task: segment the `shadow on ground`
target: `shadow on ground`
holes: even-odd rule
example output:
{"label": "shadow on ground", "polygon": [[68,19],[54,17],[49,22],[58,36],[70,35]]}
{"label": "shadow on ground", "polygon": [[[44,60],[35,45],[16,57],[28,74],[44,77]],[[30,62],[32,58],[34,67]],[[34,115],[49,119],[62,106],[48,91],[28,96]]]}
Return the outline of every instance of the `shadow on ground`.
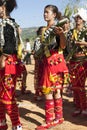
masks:
{"label": "shadow on ground", "polygon": [[[43,109],[44,111],[44,105],[45,101],[44,99],[41,101],[36,101],[34,98],[34,93],[31,92],[30,94],[26,94],[22,95],[20,91],[21,90],[17,90],[17,94],[19,95],[17,98],[18,102],[22,103],[22,102],[26,101],[30,101],[28,102],[29,104],[27,105],[31,104],[36,106],[39,107],[34,110],[30,109],[26,106],[26,108],[22,107],[19,107],[19,109],[21,117],[27,121],[31,121],[30,122],[35,124],[36,125],[40,125],[41,123],[41,121],[37,119],[34,119],[34,116],[31,117],[30,114],[35,115],[36,115],[43,118],[44,121],[45,118],[44,113],[39,112],[38,109],[39,108]],[[87,117],[83,116],[84,115],[80,115],[77,117],[72,117],[72,114],[75,108],[73,102],[72,97],[67,97],[66,94],[64,94],[63,99],[63,108],[64,116],[64,120],[76,125],[80,125],[87,126]],[[72,130],[71,128],[70,130]]]}

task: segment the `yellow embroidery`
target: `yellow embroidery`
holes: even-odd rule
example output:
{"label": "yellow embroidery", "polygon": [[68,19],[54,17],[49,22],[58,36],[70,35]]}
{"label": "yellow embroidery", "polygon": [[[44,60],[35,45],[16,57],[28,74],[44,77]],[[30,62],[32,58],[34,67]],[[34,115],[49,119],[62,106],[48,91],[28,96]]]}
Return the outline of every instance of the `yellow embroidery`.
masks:
{"label": "yellow embroidery", "polygon": [[78,32],[75,28],[73,31],[72,39],[76,40],[77,42],[78,38]]}
{"label": "yellow embroidery", "polygon": [[59,47],[58,52],[59,54],[63,54],[63,49]]}
{"label": "yellow embroidery", "polygon": [[43,87],[43,90],[42,90],[44,94],[49,94],[52,90],[52,88],[50,87]]}
{"label": "yellow embroidery", "polygon": [[53,83],[57,82],[58,78],[58,76],[57,75],[53,75],[50,73],[49,79],[51,79],[49,80],[53,82]]}

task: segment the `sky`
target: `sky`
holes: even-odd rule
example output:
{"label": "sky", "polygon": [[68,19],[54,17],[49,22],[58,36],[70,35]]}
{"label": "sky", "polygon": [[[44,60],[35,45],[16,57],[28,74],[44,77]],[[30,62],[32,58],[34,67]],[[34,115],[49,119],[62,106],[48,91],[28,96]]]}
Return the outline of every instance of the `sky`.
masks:
{"label": "sky", "polygon": [[[44,7],[49,4],[52,4],[57,6],[60,12],[61,11],[63,13],[66,6],[70,0],[15,0],[17,1],[17,5],[18,5],[17,9],[13,10],[12,14],[11,15],[14,19],[15,17],[16,22],[21,26],[19,27],[25,28],[30,27],[34,27],[41,26],[46,24],[43,17]],[[84,2],[86,1],[87,4],[87,0],[85,0],[84,1]],[[83,0],[79,0],[82,2]],[[73,0],[74,3],[75,0]]]}

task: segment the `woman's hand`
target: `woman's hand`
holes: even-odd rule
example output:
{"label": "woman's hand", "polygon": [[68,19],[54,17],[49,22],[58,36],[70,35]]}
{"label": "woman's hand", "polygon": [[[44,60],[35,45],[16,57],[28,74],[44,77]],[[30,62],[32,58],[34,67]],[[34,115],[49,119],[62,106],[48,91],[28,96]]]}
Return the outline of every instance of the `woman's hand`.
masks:
{"label": "woman's hand", "polygon": [[0,69],[3,69],[5,66],[5,61],[7,57],[5,55],[1,55],[0,58]]}
{"label": "woman's hand", "polygon": [[60,36],[60,35],[64,33],[63,28],[55,26],[54,31],[55,34]]}
{"label": "woman's hand", "polygon": [[76,41],[75,44],[80,45],[78,46],[82,45],[87,46],[87,42],[83,41]]}
{"label": "woman's hand", "polygon": [[60,46],[63,50],[66,46],[66,39],[63,28],[59,27],[54,26],[56,27],[54,29],[54,33],[57,37],[58,34],[60,37]]}

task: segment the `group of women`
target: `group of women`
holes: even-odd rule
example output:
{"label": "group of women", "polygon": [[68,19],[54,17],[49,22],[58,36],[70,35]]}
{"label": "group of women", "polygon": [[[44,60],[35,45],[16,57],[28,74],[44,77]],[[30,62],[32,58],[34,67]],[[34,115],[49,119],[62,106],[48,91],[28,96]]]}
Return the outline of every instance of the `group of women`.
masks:
{"label": "group of women", "polygon": [[[67,20],[62,27],[58,26],[59,25],[54,22],[58,20],[64,22],[63,18],[55,5],[47,5],[44,9],[44,18],[47,23],[47,26],[43,28],[42,35],[40,35],[42,46],[43,49],[39,51],[41,53],[36,52],[37,56],[39,56],[39,61],[43,63],[42,71],[39,82],[39,87],[37,87],[37,91],[42,90],[45,96],[45,121],[46,123],[41,125],[36,128],[36,130],[39,130],[44,129],[42,130],[48,129],[54,126],[63,122],[63,117],[62,96],[62,91],[64,86],[69,83],[71,91],[73,91],[73,98],[75,107],[75,111],[71,115],[75,117],[80,115],[81,114],[85,116],[87,116],[87,106],[86,87],[86,83],[85,85],[87,75],[86,68],[87,60],[86,62],[87,56],[87,28],[85,22],[86,24],[87,18],[87,14],[86,10],[82,8],[78,10],[78,12],[74,15],[73,16],[75,22],[75,26],[72,28],[67,28],[70,26],[70,22],[68,18]],[[38,73],[40,72],[39,70]]]}

